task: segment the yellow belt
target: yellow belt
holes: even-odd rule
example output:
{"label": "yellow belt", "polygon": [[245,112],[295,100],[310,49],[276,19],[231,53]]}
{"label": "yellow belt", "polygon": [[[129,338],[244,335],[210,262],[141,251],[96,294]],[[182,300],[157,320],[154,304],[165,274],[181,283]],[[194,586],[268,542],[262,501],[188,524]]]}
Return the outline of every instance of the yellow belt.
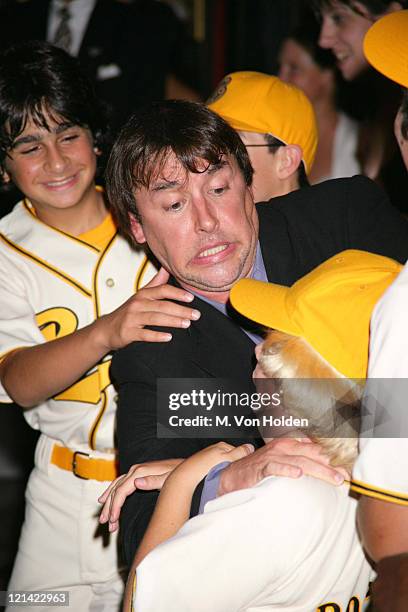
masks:
{"label": "yellow belt", "polygon": [[79,478],[86,479],[90,479],[100,481],[110,481],[114,479],[118,476],[117,462],[116,459],[109,460],[92,458],[86,453],[78,451],[73,451],[65,447],[54,445],[51,457],[51,463],[62,469],[69,471]]}

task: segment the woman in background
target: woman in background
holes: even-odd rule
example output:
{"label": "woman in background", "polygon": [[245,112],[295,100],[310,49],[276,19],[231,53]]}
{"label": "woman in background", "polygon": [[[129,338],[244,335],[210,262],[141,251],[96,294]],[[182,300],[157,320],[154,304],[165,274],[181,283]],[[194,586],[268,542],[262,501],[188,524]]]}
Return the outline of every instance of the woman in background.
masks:
{"label": "woman in background", "polygon": [[402,212],[408,213],[408,179],[405,167],[393,135],[393,125],[395,116],[401,101],[400,87],[380,74],[371,67],[364,55],[363,46],[364,36],[372,24],[385,15],[408,7],[408,0],[313,0],[314,5],[321,16],[321,27],[319,43],[322,48],[331,50],[336,57],[337,65],[344,79],[352,84],[352,97],[350,101],[352,112],[362,121],[359,136],[358,156],[362,166],[362,173],[383,185],[392,203]]}
{"label": "woman in background", "polygon": [[312,103],[316,114],[319,137],[315,160],[309,178],[312,184],[328,179],[355,175],[361,173],[361,166],[357,158],[358,138],[358,123],[338,108],[339,75],[335,65],[336,59],[330,51],[321,48],[318,44],[320,26],[312,16],[308,15],[291,35],[284,41],[280,50],[279,60],[280,68],[278,76],[284,81],[302,89]]}

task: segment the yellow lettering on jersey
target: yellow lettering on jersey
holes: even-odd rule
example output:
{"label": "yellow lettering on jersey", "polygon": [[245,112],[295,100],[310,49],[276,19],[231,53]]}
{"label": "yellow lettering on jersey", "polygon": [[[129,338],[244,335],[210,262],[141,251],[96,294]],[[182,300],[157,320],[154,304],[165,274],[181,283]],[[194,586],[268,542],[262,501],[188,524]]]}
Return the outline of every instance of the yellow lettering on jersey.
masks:
{"label": "yellow lettering on jersey", "polygon": [[[332,602],[321,605],[317,608],[315,612],[341,612],[341,608],[337,603]],[[360,612],[361,608],[360,603],[360,599],[354,595],[349,601],[345,612]]]}
{"label": "yellow lettering on jersey", "polygon": [[56,400],[64,400],[82,402],[94,404],[98,404],[101,398],[101,394],[110,385],[109,370],[111,360],[109,359],[98,366],[97,370],[85,376],[76,383],[64,391],[53,398]]}
{"label": "yellow lettering on jersey", "polygon": [[[56,400],[63,400],[96,404],[100,402],[102,393],[110,385],[109,370],[111,360],[109,359],[98,366],[94,372],[86,375],[67,389],[53,398]],[[78,327],[78,319],[76,315],[72,310],[62,307],[54,307],[41,312],[36,315],[36,321],[46,341],[50,341],[64,337],[76,331]]]}
{"label": "yellow lettering on jersey", "polygon": [[358,597],[355,596],[350,599],[346,612],[359,612],[360,610],[360,601]]}
{"label": "yellow lettering on jersey", "polygon": [[76,315],[72,310],[62,307],[55,307],[36,314],[36,318],[37,324],[45,339],[49,341],[66,336],[76,331],[78,324],[78,320]]}

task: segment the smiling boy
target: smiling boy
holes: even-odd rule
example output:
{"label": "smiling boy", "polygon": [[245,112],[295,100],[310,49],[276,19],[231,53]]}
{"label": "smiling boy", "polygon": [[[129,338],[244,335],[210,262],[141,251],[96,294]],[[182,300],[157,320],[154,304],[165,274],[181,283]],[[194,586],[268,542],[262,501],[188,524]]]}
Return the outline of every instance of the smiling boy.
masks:
{"label": "smiling boy", "polygon": [[[44,118],[48,127],[37,126],[32,118],[28,119],[24,129],[19,137],[15,139],[8,157],[5,161],[5,171],[3,175],[5,182],[13,180],[32,203],[40,219],[49,225],[70,233],[79,234],[99,224],[107,214],[102,194],[94,189],[94,179],[96,168],[96,157],[91,132],[86,128],[67,122],[56,122],[44,108]],[[74,222],[74,227],[66,217],[68,209]]]}
{"label": "smiling boy", "polygon": [[116,473],[115,434],[116,395],[109,379],[110,352],[135,340],[169,341],[171,334],[143,329],[146,324],[188,327],[193,310],[157,298],[173,297],[182,302],[192,300],[185,291],[162,285],[168,275],[161,273],[151,286],[133,294],[155,271],[142,250],[132,249],[118,233],[101,189],[95,186],[95,174],[106,128],[104,115],[90,85],[79,70],[75,59],[46,43],[31,43],[12,48],[0,57],[0,168],[3,181],[15,183],[25,197],[0,223],[0,400],[20,404],[30,425],[41,432],[26,497],[26,516],[9,590],[67,590],[72,610],[118,611],[123,591],[115,537],[98,532],[98,497]]}

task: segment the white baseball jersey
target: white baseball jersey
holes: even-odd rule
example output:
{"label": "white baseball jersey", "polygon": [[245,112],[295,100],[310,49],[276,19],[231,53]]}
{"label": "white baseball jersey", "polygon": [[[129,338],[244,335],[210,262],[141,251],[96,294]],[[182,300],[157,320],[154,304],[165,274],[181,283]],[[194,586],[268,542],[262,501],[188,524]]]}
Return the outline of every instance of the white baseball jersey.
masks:
{"label": "white baseball jersey", "polygon": [[[388,413],[390,421],[397,426],[401,418],[400,426],[404,426],[406,432],[406,419],[408,404],[408,398],[406,392],[406,381],[400,379],[408,379],[408,357],[407,353],[408,337],[408,265],[407,263],[397,278],[388,289],[376,306],[371,321],[370,354],[368,375],[370,379],[378,379],[377,385],[373,387],[377,399]],[[352,487],[356,492],[402,505],[408,505],[408,439],[395,437],[395,431],[390,438],[360,438],[360,453],[354,466]],[[376,384],[370,380],[370,384]]]}
{"label": "white baseball jersey", "polygon": [[[133,251],[123,238],[116,234],[105,249],[101,250],[45,224],[34,215],[27,202],[20,202],[11,213],[0,221],[0,357],[19,347],[35,346],[48,340],[62,337],[93,322],[96,318],[115,310],[131,296],[140,285],[151,279],[155,269],[147,260],[143,251]],[[115,393],[109,378],[110,355],[68,389],[24,414],[30,425],[55,440],[75,450],[95,449],[104,452],[112,451],[114,444]],[[10,401],[4,389],[0,386],[0,401]]]}
{"label": "white baseball jersey", "polygon": [[[119,611],[123,588],[119,565],[116,533],[107,538],[98,531],[99,497],[109,483],[77,478],[74,474],[52,464],[50,460],[52,450],[56,443],[77,451],[87,452],[93,457],[112,458],[114,443],[115,394],[109,378],[109,355],[70,388],[24,413],[29,424],[42,432],[36,449],[35,464],[27,486],[25,518],[9,590],[68,590],[72,610],[103,612]],[[36,217],[28,202],[21,202],[0,223],[0,355],[5,355],[16,348],[33,346],[68,334],[93,322],[96,318],[117,308],[142,284],[151,278],[154,270],[142,251],[134,251],[115,233],[110,217],[84,237],[100,236],[107,245],[100,248],[48,226]],[[10,401],[4,389],[0,387],[0,401]]]}
{"label": "white baseball jersey", "polygon": [[364,556],[355,527],[356,501],[348,496],[348,486],[335,487],[314,478],[293,479],[269,477],[253,488],[242,490],[223,496],[208,503],[203,514],[189,520],[175,536],[157,547],[144,559],[137,569],[134,608],[137,612],[245,612],[281,610],[295,612],[333,612],[337,610],[349,610],[362,611],[372,571]]}

